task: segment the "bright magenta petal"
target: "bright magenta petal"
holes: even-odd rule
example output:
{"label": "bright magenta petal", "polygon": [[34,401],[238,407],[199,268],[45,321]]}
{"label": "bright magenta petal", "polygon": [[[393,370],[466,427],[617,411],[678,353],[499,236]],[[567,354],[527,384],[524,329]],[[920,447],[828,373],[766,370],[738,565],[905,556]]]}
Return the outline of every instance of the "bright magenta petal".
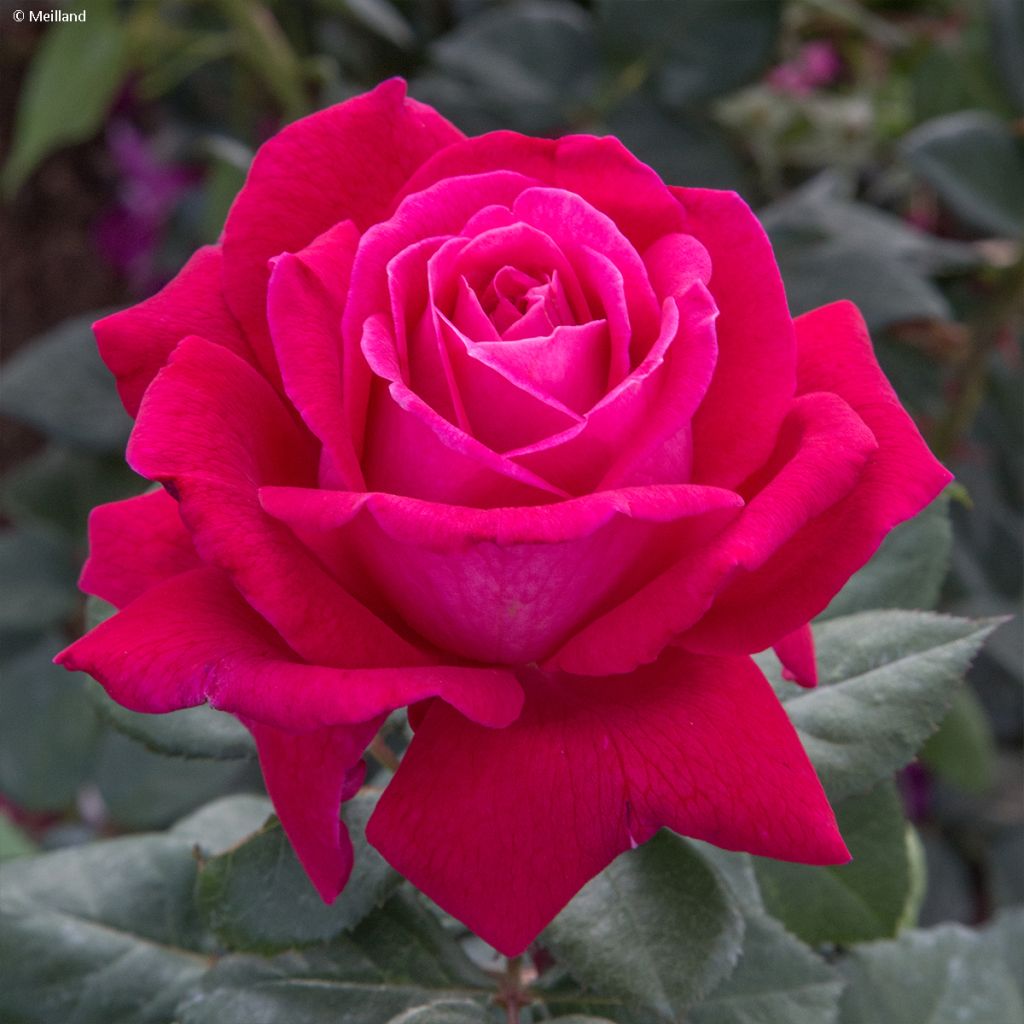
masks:
{"label": "bright magenta petal", "polygon": [[[628,671],[657,657],[662,648],[704,617],[716,596],[734,575],[761,569],[786,542],[807,528],[807,524],[854,489],[877,442],[857,414],[838,396],[816,392],[796,399],[781,432],[777,451],[764,469],[768,481],[758,488],[737,520],[708,544],[682,557],[646,586],[583,629],[552,660],[565,671],[591,675]],[[777,593],[764,594],[762,607],[747,610],[760,624],[779,615]],[[745,648],[745,653],[762,649],[811,618],[807,614],[755,645]],[[734,624],[748,640],[749,620]],[[820,552],[818,558],[832,557]]]}
{"label": "bright magenta petal", "polygon": [[266,322],[266,293],[270,260],[284,252],[298,252],[335,224],[351,219],[361,231],[387,216],[395,197],[411,175],[430,155],[464,136],[430,107],[406,97],[404,82],[394,78],[363,95],[290,124],[260,148],[243,187],[229,214],[223,236],[227,300],[258,350],[265,372],[276,373]]}
{"label": "bright magenta petal", "polygon": [[225,347],[250,362],[254,361],[251,349],[226,305],[223,292],[222,255],[220,247],[208,246],[198,250],[165,288],[144,302],[99,320],[94,327],[100,354],[117,381],[118,391],[126,409],[133,417],[137,414],[144,392],[179,342],[188,335],[198,334]]}
{"label": "bright magenta petal", "polygon": [[362,488],[363,482],[344,413],[341,376],[341,320],[358,234],[351,222],[345,222],[327,231],[299,254],[285,254],[276,258],[268,289],[267,318],[286,393],[304,421],[323,446],[321,460],[321,481],[327,486]]}
{"label": "bright magenta petal", "polygon": [[182,523],[177,503],[163,488],[140,496],[99,506],[93,509],[89,517],[89,557],[83,568],[79,584],[82,590],[122,607],[156,584],[172,576],[198,567],[201,563],[190,536]]}
{"label": "bright magenta petal", "polygon": [[267,516],[259,506],[257,488],[264,484],[316,485],[316,445],[265,379],[252,368],[222,348],[193,337],[183,341],[147,393],[128,447],[128,462],[143,476],[166,483],[180,499],[181,513],[203,560],[225,570],[252,606],[269,621],[303,658],[318,664],[394,665],[396,650],[404,650],[407,665],[426,659],[351,596],[285,526]]}
{"label": "bright magenta petal", "polygon": [[805,624],[782,638],[774,644],[774,650],[783,667],[782,672],[784,678],[809,688],[816,686],[818,679],[813,634],[809,624]]}
{"label": "bright magenta petal", "polygon": [[515,719],[522,705],[522,692],[512,673],[502,669],[435,665],[337,668],[299,662],[268,624],[249,607],[220,570],[205,568],[182,574],[155,587],[66,649],[57,660],[71,670],[86,671],[100,682],[115,701],[137,712],[161,713],[206,702],[219,709],[292,731],[309,731],[330,725],[362,723],[412,703],[437,697],[450,702],[471,719],[491,727],[503,727]]}
{"label": "bright magenta petal", "polygon": [[368,840],[411,882],[506,955],[519,954],[588,880],[624,851],[649,839],[661,826],[732,849],[807,863],[839,863],[849,858],[825,796],[793,728],[766,680],[748,658],[706,658],[671,649],[655,664],[624,677],[552,680],[537,674],[523,682],[528,694],[522,717],[506,730],[484,731],[438,703],[430,708],[367,827]]}
{"label": "bright magenta petal", "polygon": [[799,354],[799,387],[802,392],[831,391],[845,399],[871,431],[877,446],[851,494],[810,521],[755,572],[738,576],[719,596],[713,609],[684,640],[688,647],[720,653],[738,653],[763,649],[821,612],[850,576],[867,561],[890,530],[925,507],[952,478],[934,458],[878,366],[864,321],[854,305],[846,302],[826,306],[796,320]]}
{"label": "bright magenta petal", "polygon": [[453,177],[509,170],[534,178],[537,182],[575,193],[609,217],[641,253],[665,233],[685,231],[685,216],[657,173],[637,159],[617,138],[576,135],[554,140],[529,137],[509,131],[498,131],[462,141],[438,152],[414,174],[402,193],[406,196]]}
{"label": "bright magenta petal", "polygon": [[718,359],[714,376],[693,423],[695,481],[723,486],[736,486],[765,462],[775,446],[779,430],[795,391],[796,348],[792,323],[780,274],[767,235],[746,203],[736,193],[699,189],[672,189],[687,214],[687,230],[706,249],[712,267],[709,288],[720,313],[717,321]]}
{"label": "bright magenta petal", "polygon": [[684,547],[697,547],[736,516],[741,498],[721,489],[677,485],[608,491],[574,500],[526,508],[480,509],[443,505],[382,493],[362,494],[270,487],[260,491],[264,507],[296,529],[321,551],[332,551],[340,563],[360,563],[386,600],[421,635],[441,649],[484,662],[519,665],[545,657],[597,609],[616,602],[654,574]]}
{"label": "bright magenta petal", "polygon": [[380,720],[355,727],[335,727],[297,735],[261,723],[245,721],[255,740],[267,790],[286,834],[315,888],[326,903],[332,903],[348,880],[353,864],[353,848],[345,826],[339,816],[341,802],[351,797],[361,782],[365,769],[361,755],[380,725]]}

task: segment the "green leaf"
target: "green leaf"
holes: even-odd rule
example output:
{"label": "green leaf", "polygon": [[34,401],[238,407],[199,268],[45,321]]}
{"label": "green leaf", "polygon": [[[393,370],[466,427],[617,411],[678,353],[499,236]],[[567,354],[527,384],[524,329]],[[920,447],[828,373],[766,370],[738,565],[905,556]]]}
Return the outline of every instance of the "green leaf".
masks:
{"label": "green leaf", "polygon": [[820,675],[819,687],[805,691],[789,683],[777,682],[777,691],[831,799],[837,800],[868,789],[910,761],[947,712],[957,686],[983,642],[999,623],[991,620],[969,620],[919,612],[893,610],[845,616],[816,625],[814,632]]}
{"label": "green leaf", "polygon": [[977,268],[983,261],[975,245],[938,237],[916,228],[897,216],[854,198],[854,185],[849,175],[838,171],[823,171],[799,188],[759,211],[759,217],[771,237],[779,242],[809,242],[815,239],[844,238],[865,256],[881,253],[923,276],[934,276]]}
{"label": "green leaf", "polygon": [[20,828],[4,813],[0,813],[0,862],[34,854],[38,852],[38,848],[25,832]]}
{"label": "green leaf", "polygon": [[973,793],[983,793],[994,784],[996,776],[996,747],[989,720],[973,690],[962,686],[956,693],[952,707],[937,731],[926,742],[921,753],[921,759],[940,779]]}
{"label": "green leaf", "polygon": [[198,846],[202,857],[208,859],[223,853],[244,840],[263,825],[273,813],[272,804],[266,797],[254,794],[241,794],[217,799],[194,811],[174,824],[168,833],[182,838]]}
{"label": "green leaf", "polygon": [[392,1019],[388,1024],[486,1024],[493,1019],[480,1004],[461,1000],[445,1000],[405,1011]]}
{"label": "green leaf", "polygon": [[685,4],[674,0],[646,0],[641,4],[630,0],[598,0],[597,9],[600,35],[604,48],[621,63],[643,65],[652,69],[658,95],[665,103],[678,107],[703,103],[752,81],[764,71],[775,55],[782,5],[778,0],[748,0],[742,3],[723,3],[719,0],[690,0]]}
{"label": "green leaf", "polygon": [[1024,1000],[1024,965],[1020,956],[1024,948],[1024,907],[1019,906],[1000,911],[981,933],[982,942],[989,953],[1002,959],[1015,983],[1022,1000]]}
{"label": "green leaf", "polygon": [[52,658],[63,645],[62,638],[48,633],[35,645],[7,661],[0,676],[3,713],[0,717],[0,788],[17,804],[35,811],[62,811],[72,805],[81,786],[88,779],[94,762],[101,728],[82,687],[81,680],[52,664]]}
{"label": "green leaf", "polygon": [[330,906],[324,904],[309,881],[277,820],[271,821],[247,841],[204,864],[200,876],[199,899],[210,927],[230,949],[268,952],[325,941],[351,929],[388,896],[400,882],[400,878],[362,837],[376,798],[363,794],[345,804],[344,817],[353,835],[357,849],[352,876],[339,898]]}
{"label": "green leaf", "polygon": [[[224,957],[204,978],[199,992],[180,1003],[175,1020],[181,1024],[364,1024],[388,1024],[401,1012],[443,999],[466,999],[469,993],[455,985],[434,989],[398,980],[381,971],[375,963],[350,942],[342,942],[317,950],[287,953],[270,960],[242,955]],[[491,993],[481,991],[481,1002]]]}
{"label": "green leaf", "polygon": [[606,120],[608,131],[617,137],[642,160],[652,166],[666,182],[693,187],[745,190],[747,184],[745,167],[720,128],[695,116],[669,112],[659,109],[655,102],[643,94],[638,94],[619,106]]}
{"label": "green leaf", "polygon": [[893,783],[886,783],[866,794],[849,798],[835,808],[841,832],[853,857],[849,864],[819,867],[755,858],[755,869],[767,910],[798,937],[813,945],[829,942],[841,945],[896,935],[912,893],[912,873],[907,836],[908,826],[904,819],[900,798]]}
{"label": "green leaf", "polygon": [[[65,538],[43,530],[15,529],[0,532],[0,577],[3,581],[3,594],[0,600],[0,635],[38,633],[59,625],[69,617],[79,603],[75,585],[76,576],[71,545]],[[55,640],[54,654],[64,645]]]}
{"label": "green leaf", "polygon": [[100,842],[0,864],[0,956],[5,966],[5,984],[0,989],[0,1017],[26,1024],[73,1021],[77,1024],[163,1024],[172,1019],[174,1005],[208,966],[202,953],[192,897],[196,865],[187,841],[161,835]]}
{"label": "green leaf", "polygon": [[88,139],[99,131],[115,93],[125,74],[125,33],[111,3],[90,3],[86,21],[58,24],[48,29],[29,69],[19,102],[11,148],[3,170],[3,188],[8,197],[13,195],[42,159],[58,148]]}
{"label": "green leaf", "polygon": [[993,956],[983,936],[959,925],[948,925],[928,930],[904,932],[900,939],[860,945],[839,963],[848,983],[841,1002],[841,1024],[877,1024],[890,1021],[902,1024],[961,1024],[965,1022],[1019,1024],[1024,1020],[1024,1002],[1002,957]]}
{"label": "green leaf", "polygon": [[988,9],[990,13],[992,42],[997,68],[1003,83],[1018,113],[1024,114],[1024,8],[1018,0],[989,0]]}
{"label": "green leaf", "polygon": [[543,940],[579,981],[598,992],[643,1005],[673,1020],[732,970],[742,942],[743,920],[716,873],[686,841],[664,830],[648,843],[623,855],[584,888],[545,931]]}
{"label": "green leaf", "polygon": [[686,1015],[687,1024],[832,1024],[836,1020],[843,983],[835,971],[818,956],[786,931],[777,921],[765,915],[754,913],[747,917],[742,954],[736,969],[713,993]]}
{"label": "green leaf", "polygon": [[921,319],[952,319],[954,315],[947,299],[929,278],[938,274],[977,267],[981,258],[970,245],[936,238],[914,228],[890,214],[852,200],[850,183],[838,173],[824,172],[782,200],[760,210],[760,217],[772,241],[793,313],[802,313],[838,299],[851,299],[858,305],[873,331],[897,323]]}
{"label": "green leaf", "polygon": [[941,291],[924,276],[882,252],[862,247],[848,238],[838,237],[815,241],[794,242],[788,239],[773,245],[792,311],[797,315],[841,299],[849,299],[858,306],[870,328],[874,330],[907,321],[936,319],[948,320],[953,318],[952,309]]}
{"label": "green leaf", "polygon": [[442,926],[437,916],[441,912],[410,886],[404,884],[383,906],[362,920],[351,936],[351,941],[376,965],[377,969],[392,980],[438,990],[453,986],[475,989],[493,989],[493,979],[471,961],[449,931]]}
{"label": "green leaf", "polygon": [[416,36],[410,24],[395,6],[388,0],[341,0],[342,6],[354,20],[376,35],[402,50],[412,50],[416,42]]}
{"label": "green leaf", "polygon": [[101,456],[78,452],[51,444],[36,455],[22,461],[5,475],[0,492],[0,509],[16,525],[32,528],[40,526],[54,527],[77,541],[84,540],[88,512],[98,504],[129,497],[139,493],[139,479],[126,465],[121,455]]}
{"label": "green leaf", "polygon": [[117,730],[155,753],[173,757],[227,761],[256,758],[255,746],[247,729],[233,716],[204,705],[163,714],[146,714],[130,711],[113,702],[98,683],[88,681],[87,692],[91,701],[105,720]]}
{"label": "green leaf", "polygon": [[91,328],[92,323],[107,310],[67,320],[18,351],[7,364],[0,411],[37,429],[48,436],[80,449],[102,453],[123,451],[131,426],[131,419],[121,406],[112,376],[100,360]]}
{"label": "green leaf", "polygon": [[492,8],[461,23],[456,29],[440,38],[431,49],[432,62],[448,78],[469,88],[465,98],[497,116],[506,126],[533,133],[565,126],[574,108],[590,101],[599,71],[597,51],[588,14],[575,4],[557,0],[548,0]]}
{"label": "green leaf", "polygon": [[1024,232],[1024,191],[1020,184],[1024,177],[1024,142],[1015,136],[1012,125],[985,111],[962,111],[925,122],[904,138],[901,150],[911,167],[934,188],[954,212],[969,225],[981,231],[1018,239]]}
{"label": "green leaf", "polygon": [[184,815],[217,797],[241,790],[259,789],[261,785],[258,770],[253,761],[188,760],[154,753],[135,741],[113,730],[106,730],[98,753],[94,777],[112,820],[124,828],[139,830],[164,828]]}
{"label": "green leaf", "polygon": [[952,529],[949,518],[950,493],[946,491],[914,518],[896,527],[886,538],[872,559],[852,577],[819,618],[826,619],[863,611],[885,608],[933,609],[936,605],[949,567],[952,544]]}

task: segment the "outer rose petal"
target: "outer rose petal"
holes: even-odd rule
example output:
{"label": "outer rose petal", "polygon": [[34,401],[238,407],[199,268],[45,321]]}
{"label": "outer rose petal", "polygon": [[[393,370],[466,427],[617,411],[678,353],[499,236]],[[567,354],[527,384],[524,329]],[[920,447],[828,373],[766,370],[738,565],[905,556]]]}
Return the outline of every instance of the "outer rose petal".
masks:
{"label": "outer rose petal", "polygon": [[174,575],[199,567],[201,562],[190,537],[181,520],[177,503],[164,488],[143,495],[99,506],[93,509],[89,517],[89,556],[83,568],[79,583],[82,590],[122,608],[153,586]]}
{"label": "outer rose petal", "polygon": [[366,765],[359,759],[383,720],[379,719],[358,726],[334,727],[297,735],[257,722],[245,721],[255,740],[267,789],[284,830],[305,870],[324,901],[333,902],[348,880],[353,864],[353,849],[345,825],[338,819],[341,801],[351,797],[363,778]]}
{"label": "outer rose petal", "polygon": [[221,247],[208,246],[198,250],[171,282],[155,295],[141,303],[97,321],[94,325],[100,355],[117,380],[118,393],[131,416],[136,416],[144,392],[179,342],[188,335],[198,334],[229,349],[249,362],[255,361],[251,349],[226,305],[223,294]]}
{"label": "outer rose petal", "polygon": [[800,392],[827,390],[844,397],[871,430],[878,446],[851,494],[809,523],[755,572],[738,576],[718,598],[712,610],[682,642],[694,649],[734,654],[762,649],[820,613],[851,575],[867,561],[890,530],[925,507],[952,480],[951,474],[933,457],[878,366],[864,320],[852,302],[837,302],[796,319],[799,354],[798,375]]}
{"label": "outer rose petal", "polygon": [[332,725],[368,722],[399,707],[435,697],[451,702],[470,718],[492,727],[507,726],[518,714],[523,700],[520,688],[511,672],[500,669],[441,665],[379,668],[333,668],[299,662],[273,630],[244,601],[221,571],[208,567],[184,573],[153,588],[120,613],[105,621],[58,656],[57,663],[92,674],[120,705],[145,713],[162,713],[207,702],[216,708],[292,731],[309,731]]}
{"label": "outer rose petal", "polygon": [[[402,639],[343,589],[286,527],[267,516],[258,505],[257,487],[262,484],[313,484],[316,479],[316,447],[264,378],[226,350],[194,337],[183,341],[147,393],[128,447],[128,462],[142,475],[168,484],[180,498],[181,514],[204,561],[224,569],[252,606],[274,626],[301,657],[318,664],[377,665],[422,664],[426,659],[422,652]],[[396,651],[404,651],[401,662],[396,660]]]}
{"label": "outer rose petal", "polygon": [[686,229],[705,247],[711,263],[710,291],[720,312],[717,323],[718,361],[709,389],[693,420],[694,481],[733,488],[764,463],[773,449],[795,389],[795,339],[783,285],[768,237],[747,204],[735,193],[710,190],[672,188],[672,192],[686,210]]}
{"label": "outer rose petal", "polygon": [[[683,557],[645,587],[588,625],[553,656],[552,664],[571,673],[593,675],[627,671],[655,659],[663,648],[704,616],[719,590],[737,573],[759,569],[781,547],[820,514],[852,491],[877,444],[871,433],[852,409],[836,395],[816,393],[797,398],[780,434],[777,453],[763,469],[768,481],[757,490],[736,522],[703,547]],[[807,616],[750,650],[760,650],[811,617]],[[770,606],[777,598],[773,593],[763,599]]]}
{"label": "outer rose petal", "polygon": [[782,638],[774,644],[774,650],[782,665],[782,674],[784,678],[809,688],[816,686],[818,679],[813,634],[809,624],[805,624]]}
{"label": "outer rose petal", "polygon": [[550,680],[538,674],[523,680],[529,696],[518,722],[502,731],[481,730],[440,704],[431,706],[367,827],[368,840],[411,882],[506,955],[519,954],[572,896],[620,853],[648,840],[662,825],[726,848],[808,863],[839,863],[849,859],[827,800],[793,728],[764,677],[747,658],[705,658],[670,649],[657,663],[625,677]]}
{"label": "outer rose petal", "polygon": [[720,489],[678,485],[603,492],[578,499],[527,508],[476,509],[443,505],[387,494],[264,488],[260,496],[265,508],[294,527],[318,552],[332,549],[339,564],[359,563],[391,608],[431,643],[464,657],[497,664],[523,664],[545,657],[590,615],[634,590],[683,549],[693,549],[722,529],[740,508],[740,496]]}
{"label": "outer rose petal", "polygon": [[341,321],[353,259],[359,235],[351,221],[331,228],[298,254],[283,254],[275,260],[267,297],[267,317],[286,392],[307,426],[322,443],[320,478],[324,485],[363,489],[364,483],[346,423],[343,404],[341,376]]}
{"label": "outer rose petal", "polygon": [[385,217],[411,173],[436,151],[463,138],[461,133],[431,108],[405,97],[405,82],[392,78],[365,94],[292,123],[260,147],[243,188],[230,211],[224,231],[225,279],[228,302],[256,346],[265,371],[276,374],[266,323],[265,304],[269,259],[282,253],[299,251],[334,224],[351,219],[361,231]]}
{"label": "outer rose petal", "polygon": [[515,171],[541,182],[576,194],[610,217],[641,253],[663,234],[684,231],[685,216],[656,172],[636,158],[617,138],[576,135],[554,140],[529,137],[509,131],[499,131],[463,140],[438,152],[417,171],[403,189],[402,198],[452,177],[498,171]]}

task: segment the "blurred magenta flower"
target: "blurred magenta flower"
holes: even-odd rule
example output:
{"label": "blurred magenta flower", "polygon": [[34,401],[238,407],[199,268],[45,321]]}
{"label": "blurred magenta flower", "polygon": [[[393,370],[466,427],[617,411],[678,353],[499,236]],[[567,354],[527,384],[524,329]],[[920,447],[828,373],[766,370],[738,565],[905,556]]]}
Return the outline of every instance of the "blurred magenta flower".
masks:
{"label": "blurred magenta flower", "polygon": [[777,91],[798,97],[807,96],[816,89],[834,82],[842,68],[842,60],[834,44],[825,40],[816,40],[803,45],[795,58],[772,69],[767,76],[768,84]]}
{"label": "blurred magenta flower", "polygon": [[118,180],[116,201],[101,214],[94,228],[95,243],[102,257],[128,280],[132,289],[140,293],[150,292],[165,283],[157,268],[157,252],[165,229],[177,204],[186,190],[195,182],[197,175],[191,168],[164,159],[153,144],[128,119],[118,118],[111,122],[108,131],[108,150],[112,157]]}

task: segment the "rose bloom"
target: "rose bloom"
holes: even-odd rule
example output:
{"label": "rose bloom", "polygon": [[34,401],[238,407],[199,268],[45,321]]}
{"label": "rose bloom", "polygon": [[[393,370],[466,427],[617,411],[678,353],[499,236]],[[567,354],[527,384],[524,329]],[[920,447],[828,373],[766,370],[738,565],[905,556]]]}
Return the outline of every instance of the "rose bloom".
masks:
{"label": "rose bloom", "polygon": [[396,81],[289,126],[260,149],[218,245],[201,249],[159,295],[96,324],[99,348],[135,421],[127,461],[160,489],[95,509],[82,587],[122,609],[57,658],[96,677],[115,701],[139,712],[164,712],[205,703],[237,716],[254,735],[267,788],[298,857],[324,900],[333,900],[348,879],[353,853],[338,808],[362,784],[364,750],[390,711],[408,706],[414,738],[367,827],[368,839],[404,876],[502,952],[520,953],[589,878],[663,827],[731,849],[818,865],[848,860],[832,811],[790,722],[750,654],[773,646],[791,679],[813,686],[816,671],[809,623],[896,524],[922,509],[948,482],[880,371],[858,310],[841,302],[792,320],[771,248],[752,212],[735,193],[670,187],[612,137],[536,139],[505,131],[468,139]]}

